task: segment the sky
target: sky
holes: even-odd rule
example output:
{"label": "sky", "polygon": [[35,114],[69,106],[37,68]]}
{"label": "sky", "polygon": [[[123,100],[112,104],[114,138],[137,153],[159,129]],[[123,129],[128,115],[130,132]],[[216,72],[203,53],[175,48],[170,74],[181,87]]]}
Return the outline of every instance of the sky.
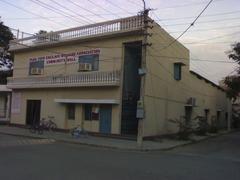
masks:
{"label": "sky", "polygon": [[[60,30],[92,23],[99,22],[135,15],[143,9],[143,5],[142,0],[0,0],[0,12],[1,20],[6,25],[14,29],[18,29],[23,32],[35,34],[41,29],[49,31],[53,31]],[[191,58],[190,69],[196,72],[215,83],[217,83],[227,75],[234,73],[234,69],[238,66],[227,58],[227,53],[231,48],[231,44],[240,40],[240,0],[214,0],[191,29],[186,33],[179,40],[183,45],[189,49]],[[151,7],[150,16],[175,38],[179,36],[199,14],[210,0],[146,0],[147,9]]]}

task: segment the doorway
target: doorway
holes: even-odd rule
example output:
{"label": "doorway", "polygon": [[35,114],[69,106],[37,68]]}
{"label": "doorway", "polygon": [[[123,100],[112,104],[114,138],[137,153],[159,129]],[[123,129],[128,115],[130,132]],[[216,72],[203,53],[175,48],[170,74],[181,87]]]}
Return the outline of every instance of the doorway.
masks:
{"label": "doorway", "polygon": [[26,125],[38,125],[40,123],[40,119],[41,105],[41,100],[27,100],[27,104],[26,117]]}
{"label": "doorway", "polygon": [[192,117],[192,106],[185,106],[185,116],[186,122],[188,125],[191,121]]}
{"label": "doorway", "polygon": [[140,42],[133,42],[131,43],[126,43],[124,49],[124,64],[123,83],[122,104],[121,130],[121,134],[126,135],[137,135],[138,123],[138,119],[136,118],[137,104],[138,99],[139,101],[140,96],[140,92],[141,78],[138,73],[138,69],[141,67],[142,51],[142,43]]}
{"label": "doorway", "polygon": [[106,134],[110,134],[111,132],[111,128],[112,122],[111,124],[112,118],[112,106],[110,105],[100,105],[100,128],[99,126],[100,133]]}

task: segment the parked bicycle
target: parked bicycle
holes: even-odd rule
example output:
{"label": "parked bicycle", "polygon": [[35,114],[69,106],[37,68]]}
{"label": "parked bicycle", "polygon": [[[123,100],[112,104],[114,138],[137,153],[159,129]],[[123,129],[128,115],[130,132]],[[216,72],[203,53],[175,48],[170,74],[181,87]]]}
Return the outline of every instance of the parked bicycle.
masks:
{"label": "parked bicycle", "polygon": [[35,123],[32,124],[29,128],[29,130],[30,132],[36,134],[34,133],[43,134],[43,126],[42,128],[41,121],[39,124]]}
{"label": "parked bicycle", "polygon": [[57,125],[54,121],[55,117],[54,119],[54,116],[48,116],[48,118],[47,119],[43,118],[42,117],[41,123],[44,130],[53,131],[55,131],[57,129]]}
{"label": "parked bicycle", "polygon": [[78,126],[70,130],[70,134],[74,137],[76,138],[83,137],[87,137],[88,135],[87,131],[86,131],[82,128],[80,127],[82,126]]}

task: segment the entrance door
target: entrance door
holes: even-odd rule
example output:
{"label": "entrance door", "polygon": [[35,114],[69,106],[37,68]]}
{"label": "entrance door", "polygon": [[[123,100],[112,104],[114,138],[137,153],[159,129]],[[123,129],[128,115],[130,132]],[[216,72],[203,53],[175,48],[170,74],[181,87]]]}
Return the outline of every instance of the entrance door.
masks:
{"label": "entrance door", "polygon": [[112,106],[110,105],[101,105],[100,108],[100,133],[110,134],[111,132],[111,128],[112,112]]}
{"label": "entrance door", "polygon": [[27,104],[26,117],[26,124],[28,125],[39,124],[40,120],[41,103],[41,100],[27,100]]}
{"label": "entrance door", "polygon": [[140,94],[141,78],[138,73],[138,69],[141,67],[142,46],[141,42],[135,42],[133,43],[127,43],[125,44],[124,53],[124,65],[123,86],[122,103],[122,107],[121,128],[121,134],[128,135],[137,135],[138,124],[138,120],[136,117],[137,106],[137,102],[140,98]]}

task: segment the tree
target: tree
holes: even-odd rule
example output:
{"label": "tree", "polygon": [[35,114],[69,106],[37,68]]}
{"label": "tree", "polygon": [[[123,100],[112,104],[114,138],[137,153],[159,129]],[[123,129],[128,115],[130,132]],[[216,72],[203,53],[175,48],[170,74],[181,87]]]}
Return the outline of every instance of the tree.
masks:
{"label": "tree", "polygon": [[[240,93],[240,67],[238,67],[236,75],[228,76],[224,79],[224,84],[228,87],[226,88],[228,97],[234,100],[234,102],[239,95]],[[240,42],[239,42],[232,45],[232,51],[231,49],[228,53],[229,60],[230,59],[234,61],[239,65],[240,65]]]}
{"label": "tree", "polygon": [[8,50],[9,46],[9,41],[13,39],[14,36],[13,35],[9,28],[10,27],[5,26],[2,21],[1,23],[0,21],[0,47],[4,49],[4,50]]}
{"label": "tree", "polygon": [[11,55],[8,51],[9,47],[9,43],[14,37],[11,31],[8,27],[3,24],[3,22],[0,22],[0,84],[6,84],[6,81],[7,77],[12,76],[12,59],[13,59]]}

